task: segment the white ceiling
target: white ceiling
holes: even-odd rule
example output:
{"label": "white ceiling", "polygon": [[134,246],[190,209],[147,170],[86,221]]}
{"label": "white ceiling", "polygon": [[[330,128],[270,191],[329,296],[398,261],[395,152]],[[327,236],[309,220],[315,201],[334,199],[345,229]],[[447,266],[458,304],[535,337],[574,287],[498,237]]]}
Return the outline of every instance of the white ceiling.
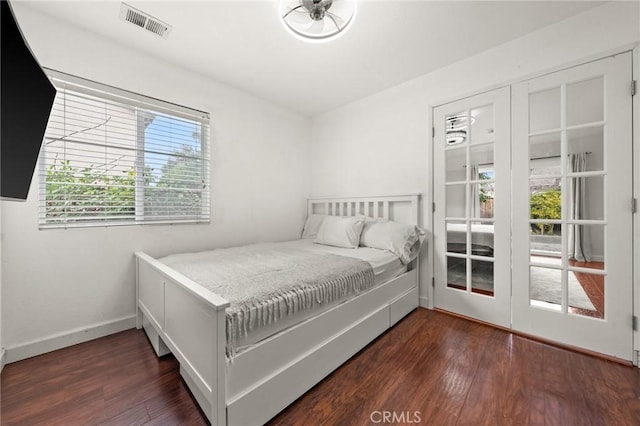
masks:
{"label": "white ceiling", "polygon": [[287,108],[312,116],[332,109],[380,91],[585,11],[602,3],[575,1],[441,1],[359,0],[355,21],[347,33],[335,40],[319,44],[306,43],[290,35],[281,23],[278,14],[279,0],[249,1],[131,1],[127,3],[173,26],[173,30],[166,40],[119,20],[120,1],[20,2],[16,7],[30,7],[71,24],[207,76]]}

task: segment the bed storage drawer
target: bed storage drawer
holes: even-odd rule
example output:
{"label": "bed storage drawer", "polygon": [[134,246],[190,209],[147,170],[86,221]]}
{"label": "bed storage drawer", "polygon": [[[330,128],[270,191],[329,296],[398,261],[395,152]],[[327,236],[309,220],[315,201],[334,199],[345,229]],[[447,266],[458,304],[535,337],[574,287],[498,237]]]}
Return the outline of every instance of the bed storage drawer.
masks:
{"label": "bed storage drawer", "polygon": [[155,329],[146,317],[147,316],[143,315],[143,327],[146,334],[152,346],[158,357],[160,357],[170,353],[169,349],[162,340]]}
{"label": "bed storage drawer", "polygon": [[389,316],[390,314],[390,326],[394,325],[397,322],[413,310],[418,307],[419,301],[418,288],[417,286],[412,288],[390,303]]}

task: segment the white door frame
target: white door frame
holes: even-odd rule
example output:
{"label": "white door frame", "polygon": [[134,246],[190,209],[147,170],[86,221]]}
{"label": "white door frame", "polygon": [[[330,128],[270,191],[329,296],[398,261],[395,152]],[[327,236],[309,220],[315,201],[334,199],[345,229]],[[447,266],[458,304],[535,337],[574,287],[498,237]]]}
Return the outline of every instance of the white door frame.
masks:
{"label": "white door frame", "polygon": [[[432,211],[434,186],[433,179],[435,171],[433,165],[433,154],[434,138],[432,117],[434,109],[441,105],[501,87],[514,84],[519,82],[578,65],[628,51],[633,51],[633,79],[639,81],[636,90],[640,93],[640,43],[631,43],[597,53],[575,60],[544,69],[544,70],[515,77],[475,90],[466,91],[453,96],[449,96],[427,105],[427,138],[427,178],[426,187],[430,189],[424,198],[424,224],[430,224],[433,230],[433,215]],[[640,265],[640,94],[636,94],[633,99],[633,141],[634,163],[634,196],[638,203],[638,211],[635,215],[634,222],[634,239],[633,243],[634,265]],[[424,264],[428,271],[421,276],[427,277],[426,298],[421,295],[421,305],[429,309],[434,309],[434,289],[433,284],[435,279],[434,262],[434,240],[433,233],[429,233],[428,244],[431,253]],[[633,302],[633,316],[640,318],[640,266],[634,268],[633,275],[634,279],[633,286],[634,295]],[[635,355],[633,364],[640,368],[640,319],[639,324],[633,335]]]}
{"label": "white door frame", "polygon": [[[511,307],[510,298],[510,272],[511,256],[510,251],[511,213],[510,142],[511,136],[510,121],[511,102],[510,85],[496,89],[446,104],[434,109],[434,124],[437,148],[434,148],[434,163],[445,164],[448,153],[464,153],[463,166],[467,177],[450,183],[445,176],[446,170],[438,169],[439,173],[434,175],[434,196],[436,203],[433,228],[434,241],[434,272],[438,272],[435,282],[435,289],[440,298],[434,301],[441,309],[505,327],[510,327]],[[474,223],[481,222],[481,227],[494,226],[493,236],[493,254],[479,253],[471,252],[472,240],[469,236],[469,228],[465,233],[467,237],[465,254],[445,254],[449,235],[446,219],[451,221],[446,212],[448,204],[445,200],[446,188],[463,187],[466,209],[462,217],[458,211],[455,216],[463,219],[464,227],[475,227]],[[461,144],[448,146],[445,141],[446,137],[445,118],[451,115],[481,107],[491,104],[493,135],[477,144],[469,140]],[[471,188],[479,185],[478,176],[471,176],[472,152],[482,156],[487,160],[486,153],[482,153],[485,147],[490,147],[493,169],[495,173],[496,209],[492,218],[482,219],[471,213]],[[475,283],[471,269],[472,261],[484,264],[492,257],[493,269],[493,286],[494,292],[492,296],[450,287],[447,281],[447,267],[448,261],[462,256],[466,265],[465,270],[467,279],[471,278],[471,284]],[[469,131],[475,128],[469,125]],[[440,200],[436,197],[440,193]]]}
{"label": "white door frame", "polygon": [[[633,333],[631,328],[633,276],[631,225],[633,221],[631,213],[632,185],[630,180],[633,174],[631,154],[632,150],[632,117],[630,93],[632,58],[629,52],[549,74],[515,85],[513,91],[513,189],[513,301],[513,330],[630,361],[633,357]],[[530,266],[540,265],[543,271],[561,271],[543,261],[533,261],[530,257],[529,235],[530,231],[529,196],[529,162],[530,132],[537,129],[530,129],[529,94],[553,88],[559,92],[569,83],[603,75],[607,76],[603,79],[605,92],[603,124],[587,123],[590,128],[601,128],[604,132],[604,161],[602,171],[589,172],[603,177],[601,182],[605,183],[603,203],[604,214],[592,223],[606,223],[606,235],[604,246],[606,282],[604,319],[598,319],[583,315],[561,313],[561,308],[534,306],[530,299],[529,276]],[[569,220],[569,180],[563,183],[563,246],[562,266],[565,271],[569,268],[566,241],[568,229],[564,227]],[[563,138],[562,163],[567,163],[566,138],[571,124],[562,119],[566,107],[558,98],[558,130],[548,129]],[[583,218],[578,218],[583,223],[590,223]],[[596,271],[587,268],[581,272]],[[563,299],[567,303],[566,293]],[[626,108],[619,108],[622,103]]]}
{"label": "white door frame", "polygon": [[[640,212],[637,210],[640,209],[640,95],[636,94],[632,99],[633,113],[632,121],[633,127],[632,133],[634,158],[633,165],[634,182],[633,195],[637,204],[637,208],[634,219],[634,239],[633,244],[634,262],[634,300],[633,309],[635,318],[640,317]],[[636,81],[640,78],[640,45],[636,45],[636,47],[632,50],[633,56],[632,78]],[[640,328],[638,325],[634,332],[634,365],[640,366]],[[640,91],[640,86],[636,82],[636,91]]]}

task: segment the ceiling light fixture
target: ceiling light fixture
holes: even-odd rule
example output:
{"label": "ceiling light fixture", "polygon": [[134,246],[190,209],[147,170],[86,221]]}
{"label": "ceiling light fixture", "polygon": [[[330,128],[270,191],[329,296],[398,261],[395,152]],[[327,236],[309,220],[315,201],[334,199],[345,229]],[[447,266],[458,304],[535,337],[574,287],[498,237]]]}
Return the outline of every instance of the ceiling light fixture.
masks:
{"label": "ceiling light fixture", "polygon": [[333,39],[342,34],[349,28],[354,19],[356,10],[355,0],[280,0],[280,15],[285,27],[295,35],[306,41],[325,41]]}

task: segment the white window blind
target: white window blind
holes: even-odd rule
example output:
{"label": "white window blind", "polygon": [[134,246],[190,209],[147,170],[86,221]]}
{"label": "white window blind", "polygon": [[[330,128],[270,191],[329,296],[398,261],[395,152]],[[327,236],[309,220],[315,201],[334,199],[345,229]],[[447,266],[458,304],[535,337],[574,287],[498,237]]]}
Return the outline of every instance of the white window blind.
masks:
{"label": "white window blind", "polygon": [[208,141],[209,137],[209,116],[205,113],[53,71],[47,71],[58,91],[44,138],[39,167],[40,228],[118,225],[154,223],[198,223],[210,221]]}

